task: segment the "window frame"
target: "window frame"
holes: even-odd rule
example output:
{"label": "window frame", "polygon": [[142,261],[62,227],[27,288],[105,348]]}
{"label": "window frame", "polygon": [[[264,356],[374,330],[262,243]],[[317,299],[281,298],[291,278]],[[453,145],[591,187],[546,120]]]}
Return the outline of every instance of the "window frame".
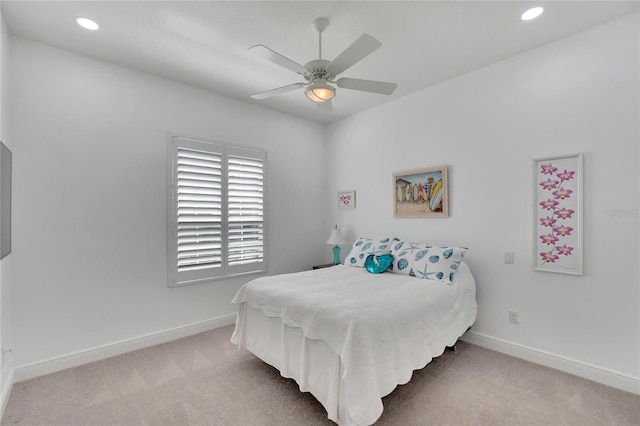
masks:
{"label": "window frame", "polygon": [[[260,149],[229,144],[197,138],[193,138],[169,134],[168,139],[167,228],[167,255],[168,287],[175,287],[226,279],[242,275],[264,273],[268,272],[267,187],[267,153]],[[221,253],[222,257],[221,266],[192,271],[179,271],[177,255],[178,245],[178,193],[177,189],[178,175],[178,149],[191,150],[220,155],[221,159]],[[229,265],[229,201],[229,173],[228,166],[230,157],[238,157],[262,161],[262,260],[242,265]]]}

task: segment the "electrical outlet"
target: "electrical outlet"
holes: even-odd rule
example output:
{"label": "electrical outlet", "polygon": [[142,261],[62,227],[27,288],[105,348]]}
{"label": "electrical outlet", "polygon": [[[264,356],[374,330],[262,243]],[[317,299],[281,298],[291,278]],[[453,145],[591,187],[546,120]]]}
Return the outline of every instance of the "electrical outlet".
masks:
{"label": "electrical outlet", "polygon": [[509,321],[510,323],[519,324],[519,312],[515,310],[509,310]]}
{"label": "electrical outlet", "polygon": [[513,264],[514,262],[514,252],[510,251],[508,251],[504,253],[504,263],[507,264]]}

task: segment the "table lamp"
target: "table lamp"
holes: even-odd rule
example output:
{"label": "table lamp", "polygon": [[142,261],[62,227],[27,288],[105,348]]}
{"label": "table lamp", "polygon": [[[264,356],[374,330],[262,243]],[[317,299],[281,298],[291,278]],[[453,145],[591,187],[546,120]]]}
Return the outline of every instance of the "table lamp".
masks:
{"label": "table lamp", "polygon": [[334,257],[333,262],[334,265],[337,265],[341,263],[340,257],[340,253],[341,249],[339,245],[341,244],[345,244],[346,242],[342,237],[341,233],[339,229],[336,224],[334,229],[332,229],[329,237],[326,243],[335,246],[332,248]]}

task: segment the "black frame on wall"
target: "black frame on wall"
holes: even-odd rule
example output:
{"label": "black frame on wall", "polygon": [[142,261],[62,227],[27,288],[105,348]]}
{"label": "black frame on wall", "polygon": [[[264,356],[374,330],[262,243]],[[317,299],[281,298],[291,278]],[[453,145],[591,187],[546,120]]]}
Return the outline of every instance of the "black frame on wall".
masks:
{"label": "black frame on wall", "polygon": [[12,152],[0,141],[0,260],[11,252],[11,196],[12,162]]}

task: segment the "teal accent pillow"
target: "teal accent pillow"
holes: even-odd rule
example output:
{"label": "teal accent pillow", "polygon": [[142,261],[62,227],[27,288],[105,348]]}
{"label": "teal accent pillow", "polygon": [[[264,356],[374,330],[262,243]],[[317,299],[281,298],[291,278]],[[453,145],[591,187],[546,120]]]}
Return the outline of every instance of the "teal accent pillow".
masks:
{"label": "teal accent pillow", "polygon": [[364,266],[368,272],[374,274],[378,274],[386,271],[391,265],[393,261],[393,255],[389,254],[379,255],[372,255],[367,256]]}

